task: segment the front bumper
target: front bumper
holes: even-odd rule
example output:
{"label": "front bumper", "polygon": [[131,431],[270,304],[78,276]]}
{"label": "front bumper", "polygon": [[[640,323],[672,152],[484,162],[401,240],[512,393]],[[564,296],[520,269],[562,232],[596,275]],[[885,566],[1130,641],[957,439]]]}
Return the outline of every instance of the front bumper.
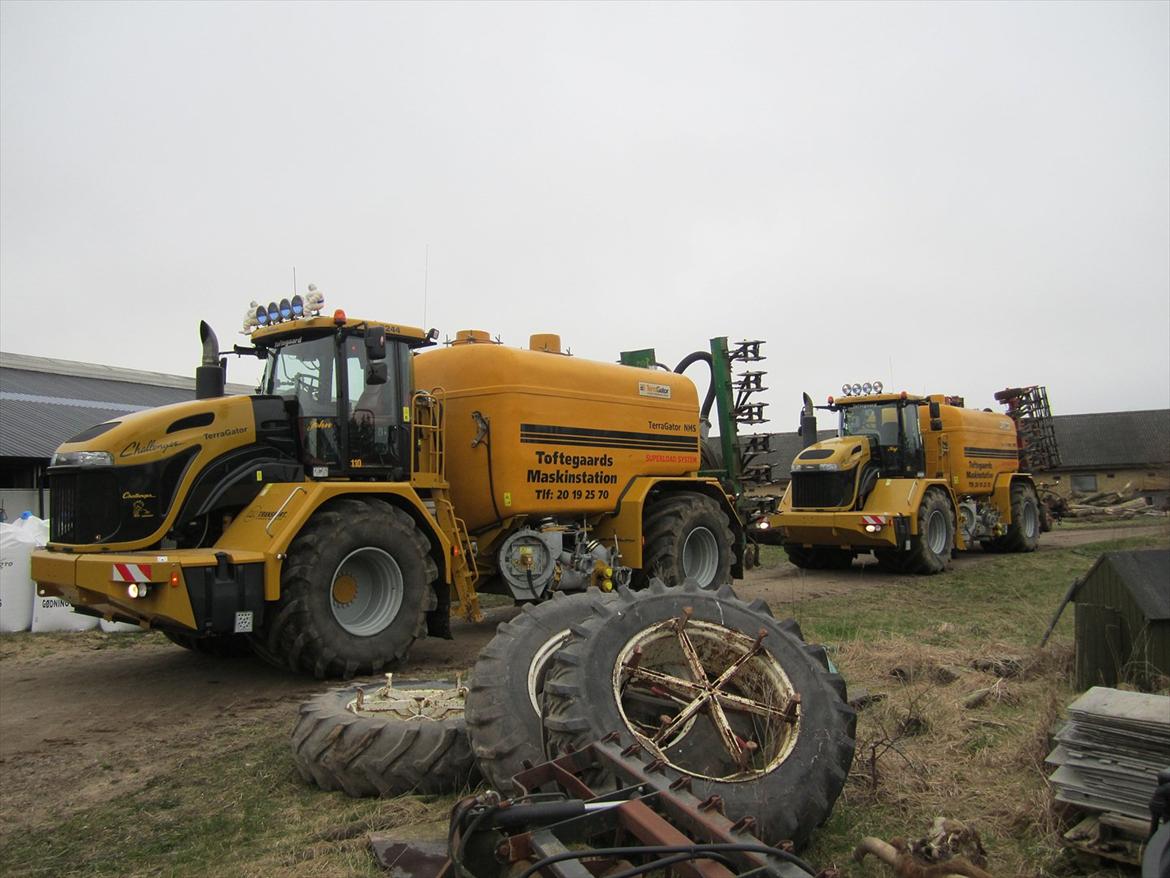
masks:
{"label": "front bumper", "polygon": [[[42,548],[32,553],[31,573],[41,595],[62,597],[84,614],[190,633],[219,634],[251,630],[263,622],[265,555],[255,552],[211,550],[169,550],[164,553],[94,553],[78,554]],[[130,597],[130,585],[145,586],[145,597]]]}
{"label": "front bumper", "polygon": [[770,526],[783,534],[783,543],[810,546],[830,546],[865,551],[873,549],[907,549],[910,536],[910,520],[908,516],[868,512],[812,512],[784,511],[771,517]]}

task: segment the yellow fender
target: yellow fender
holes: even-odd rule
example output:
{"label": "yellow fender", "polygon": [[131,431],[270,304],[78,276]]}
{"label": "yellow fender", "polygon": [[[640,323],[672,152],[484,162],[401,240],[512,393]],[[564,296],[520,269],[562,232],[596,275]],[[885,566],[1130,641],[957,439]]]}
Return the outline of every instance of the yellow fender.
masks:
{"label": "yellow fender", "polygon": [[255,500],[236,517],[217,542],[217,547],[257,551],[265,553],[265,600],[279,599],[281,567],[289,546],[314,512],[327,502],[342,497],[377,497],[405,509],[419,524],[428,537],[440,547],[440,579],[449,583],[452,544],[410,484],[396,483],[307,482],[297,483],[272,483],[265,486]]}
{"label": "yellow fender", "polygon": [[1028,483],[1035,491],[1035,483],[1031,476],[1027,474],[1015,472],[1016,473],[1001,473],[997,475],[991,496],[991,502],[1000,514],[1002,523],[1006,526],[1012,523],[1011,494],[1012,487],[1018,482]]}
{"label": "yellow fender", "polygon": [[[716,500],[726,513],[737,545],[742,543],[743,528],[733,504],[717,480],[685,477],[643,477],[632,478],[621,495],[613,514],[604,516],[594,528],[594,534],[600,540],[608,542],[616,538],[621,553],[623,565],[641,569],[642,563],[644,513],[649,494],[657,488],[667,491],[690,491],[703,494]],[[743,576],[742,559],[737,551],[732,566],[732,575],[738,578]]]}

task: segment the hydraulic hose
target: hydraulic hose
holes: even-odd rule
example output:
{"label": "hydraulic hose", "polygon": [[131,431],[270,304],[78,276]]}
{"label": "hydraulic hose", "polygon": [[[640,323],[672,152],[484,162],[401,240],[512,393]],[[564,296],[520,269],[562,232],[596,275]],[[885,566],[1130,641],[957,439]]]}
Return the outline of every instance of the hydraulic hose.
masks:
{"label": "hydraulic hose", "polygon": [[696,351],[684,357],[675,368],[674,372],[680,374],[696,362],[702,361],[708,364],[710,375],[710,384],[701,408],[701,416],[702,420],[708,420],[710,411],[715,399],[715,381],[713,359],[709,352],[701,351]]}

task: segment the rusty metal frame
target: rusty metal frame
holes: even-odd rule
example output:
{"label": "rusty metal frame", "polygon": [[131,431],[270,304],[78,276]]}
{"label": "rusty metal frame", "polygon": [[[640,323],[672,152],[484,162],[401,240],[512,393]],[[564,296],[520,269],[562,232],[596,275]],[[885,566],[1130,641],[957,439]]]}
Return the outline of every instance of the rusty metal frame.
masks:
{"label": "rusty metal frame", "polygon": [[[629,848],[631,857],[642,847],[678,846],[688,850],[706,845],[729,846],[734,849],[718,849],[719,860],[702,858],[671,862],[667,874],[687,878],[733,878],[746,875],[775,878],[808,878],[809,872],[784,852],[766,846],[752,834],[756,820],[749,816],[734,822],[722,814],[722,801],[717,795],[701,801],[690,792],[686,777],[672,782],[662,773],[663,762],[636,740],[625,744],[616,732],[595,743],[517,774],[513,780],[524,795],[559,792],[570,798],[592,802],[622,802],[612,808],[592,811],[554,824],[500,838],[494,852],[502,874],[522,874],[524,866],[558,855],[570,857],[542,866],[536,874],[549,878],[593,878],[595,873],[614,867],[613,858],[590,861],[590,843],[604,836],[617,848]],[[616,788],[598,796],[586,778],[601,777],[616,778]],[[461,849],[464,826],[453,825],[452,851]],[[464,864],[453,864],[445,875],[477,875]]]}

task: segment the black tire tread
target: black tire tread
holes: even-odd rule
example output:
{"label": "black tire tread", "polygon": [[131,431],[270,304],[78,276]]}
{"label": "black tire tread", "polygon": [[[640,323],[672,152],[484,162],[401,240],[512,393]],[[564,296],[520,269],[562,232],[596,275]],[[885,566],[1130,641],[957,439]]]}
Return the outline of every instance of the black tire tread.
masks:
{"label": "black tire tread", "polygon": [[378,499],[340,498],[315,513],[291,544],[281,579],[281,596],[274,613],[251,639],[253,651],[269,663],[295,672],[312,674],[319,679],[337,677],[348,679],[358,675],[370,675],[398,665],[405,657],[415,638],[425,635],[425,614],[428,602],[421,602],[412,629],[415,633],[380,660],[360,661],[340,655],[323,637],[305,599],[311,589],[323,587],[313,579],[314,570],[318,568],[321,549],[339,536],[353,520],[374,515],[383,516],[391,528],[407,541],[424,561],[428,588],[432,588],[439,572],[428,542],[413,519],[405,511]]}
{"label": "black tire tread", "polygon": [[[740,790],[754,783],[759,784],[751,816],[757,817],[758,834],[767,844],[790,839],[799,847],[806,842],[811,831],[828,818],[832,804],[843,789],[855,751],[856,713],[846,703],[844,680],[828,671],[824,650],[804,644],[794,619],[778,622],[762,620],[782,636],[797,639],[812,671],[825,687],[822,693],[800,693],[806,699],[822,696],[831,700],[834,727],[816,731],[825,743],[824,758],[817,758],[822,784],[820,789],[793,790],[778,798],[774,789],[769,797],[762,781],[735,784]],[[572,628],[569,642],[556,654],[547,673],[544,691],[545,726],[550,757],[585,746],[610,731],[594,727],[595,714],[586,696],[586,678],[599,672],[590,650],[612,615],[628,613],[635,602],[661,596],[659,591],[636,593],[620,588],[617,600],[602,607],[598,616]],[[734,820],[746,816],[737,804],[724,796],[725,815]],[[680,588],[696,601],[705,592],[689,580]],[[736,598],[719,596],[750,612],[752,607]],[[668,766],[664,773],[673,776],[682,773]],[[695,780],[696,791],[701,781]]]}
{"label": "black tire tread", "polygon": [[550,600],[536,604],[526,604],[515,618],[498,626],[495,636],[480,653],[471,675],[465,713],[471,746],[486,781],[494,789],[509,795],[512,789],[511,778],[529,764],[544,761],[544,746],[540,715],[533,715],[534,723],[524,721],[531,710],[527,689],[527,677],[537,650],[550,638],[595,613],[597,605],[612,597],[596,590],[571,595],[555,592]]}
{"label": "black tire tread", "polygon": [[[294,763],[301,777],[327,791],[341,791],[353,798],[400,795],[406,793],[448,794],[468,790],[478,782],[478,774],[462,717],[439,720],[403,720],[355,715],[345,707],[356,696],[357,686],[322,693],[301,705],[290,739]],[[368,684],[362,688],[377,689],[381,684]]]}
{"label": "black tire tread", "polygon": [[673,547],[687,517],[703,510],[715,516],[715,520],[722,523],[714,537],[721,543],[721,561],[711,588],[730,581],[731,548],[735,541],[724,512],[713,499],[705,495],[688,491],[665,495],[653,502],[646,513],[643,528],[644,545],[640,583],[645,584],[652,578],[659,578],[669,587],[679,586],[682,581],[680,570],[675,568]]}

